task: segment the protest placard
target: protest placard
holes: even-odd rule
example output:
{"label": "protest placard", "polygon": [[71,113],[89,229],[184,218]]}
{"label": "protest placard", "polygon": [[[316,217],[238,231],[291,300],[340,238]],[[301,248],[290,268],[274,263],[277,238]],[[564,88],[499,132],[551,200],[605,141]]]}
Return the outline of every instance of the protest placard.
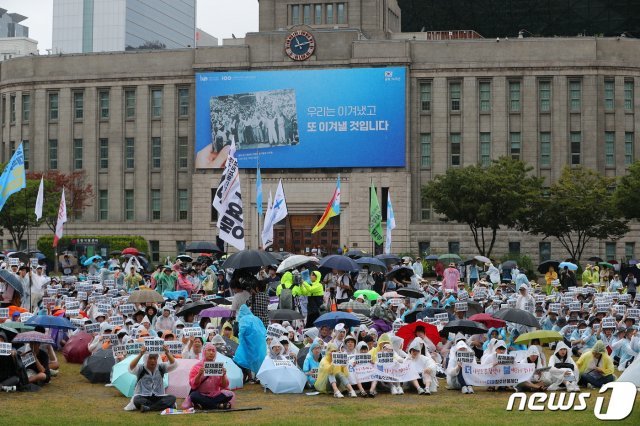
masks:
{"label": "protest placard", "polygon": [[68,310],[72,310],[81,308],[80,307],[80,302],[79,302],[75,300],[69,300],[65,301],[65,308]]}
{"label": "protest placard", "polygon": [[455,310],[459,312],[464,312],[468,311],[468,303],[466,302],[456,302],[455,305]]}
{"label": "protest placard", "polygon": [[394,356],[393,352],[378,352],[377,357],[377,363],[380,364],[389,364],[394,362]]}
{"label": "protest placard", "polygon": [[160,339],[155,338],[151,338],[149,339],[145,339],[143,343],[146,348],[146,352],[149,354],[160,354],[164,352],[163,345],[164,347],[164,341]]}
{"label": "protest placard", "polygon": [[569,310],[571,312],[579,312],[581,309],[581,303],[579,302],[572,302],[568,304]]}
{"label": "protest placard", "polygon": [[530,379],[535,371],[535,364],[527,363],[520,363],[522,364],[491,366],[479,365],[477,364],[465,365],[462,369],[464,379],[467,385],[478,386],[514,386],[522,382]]}
{"label": "protest placard", "polygon": [[133,304],[122,304],[124,305],[120,305],[119,310],[123,315],[128,315],[132,314],[136,311],[135,309],[135,305]]}
{"label": "protest placard", "polygon": [[29,258],[30,262],[31,268],[37,268],[38,264],[38,259],[36,258]]}
{"label": "protest placard", "polygon": [[9,259],[8,257],[8,263],[10,266],[17,265],[19,266],[20,264],[20,259],[14,257],[10,257]]}
{"label": "protest placard", "polygon": [[389,300],[389,304],[392,306],[399,306],[403,304],[404,303],[404,299],[402,298],[392,298],[390,299]]}
{"label": "protest placard", "polygon": [[283,334],[283,329],[279,326],[272,324],[267,327],[267,336],[274,338],[278,338],[282,336]]}
{"label": "protest placard", "polygon": [[98,303],[98,310],[103,313],[108,314],[111,310],[112,307],[110,303]]}
{"label": "protest placard", "polygon": [[185,327],[183,330],[183,336],[190,337],[201,337],[202,335],[202,329],[199,327]]}
{"label": "protest placard", "polygon": [[393,332],[394,334],[402,327],[407,324],[400,322],[396,321],[392,324],[393,326]]}
{"label": "protest placard", "polygon": [[35,315],[31,314],[33,313],[26,312],[22,312],[20,315],[20,321],[24,323],[25,322],[26,322]]}
{"label": "protest placard", "polygon": [[500,305],[500,309],[505,309],[510,308],[510,305],[507,303],[501,303]]}
{"label": "protest placard", "polygon": [[626,311],[626,306],[624,305],[612,305],[612,307],[615,311],[617,314],[624,315],[624,314]]}
{"label": "protest placard", "polygon": [[349,356],[345,353],[341,352],[333,352],[332,355],[332,361],[334,365],[337,365],[342,366],[347,365],[348,357]]}
{"label": "protest placard", "polygon": [[87,300],[88,297],[87,292],[82,291],[78,291],[76,295],[76,299],[79,300]]}
{"label": "protest placard", "polygon": [[224,363],[220,362],[205,362],[204,365],[204,376],[222,376],[224,367]]}
{"label": "protest placard", "polygon": [[312,369],[308,372],[310,372],[310,376],[314,379],[317,379],[318,375],[318,369]]}
{"label": "protest placard", "polygon": [[168,348],[170,353],[174,355],[181,355],[182,353],[183,347],[183,343],[179,341],[167,341],[169,342],[165,342],[165,344]]}
{"label": "protest placard", "polygon": [[461,351],[457,351],[456,354],[456,358],[457,362],[464,363],[475,363],[475,356],[473,352]]}
{"label": "protest placard", "polygon": [[615,318],[611,317],[606,317],[604,318],[603,318],[601,323],[603,329],[609,328],[613,328],[613,329],[617,328],[617,323]]}
{"label": "protest placard", "polygon": [[611,305],[609,303],[605,302],[596,302],[595,307],[596,305],[596,312],[599,313],[608,312]]}
{"label": "protest placard", "polygon": [[516,300],[514,299],[509,299],[507,302],[508,307],[511,308],[515,308],[516,306]]}
{"label": "protest placard", "polygon": [[366,353],[368,354],[358,354],[354,355],[354,360],[355,364],[371,363],[372,359],[371,354]]}
{"label": "protest placard", "polygon": [[46,289],[45,290],[45,295],[48,296],[52,298],[58,295],[58,289],[50,287]]}
{"label": "protest placard", "polygon": [[640,309],[634,308],[629,308],[626,313],[628,318],[632,318],[637,320],[640,319]]}
{"label": "protest placard", "polygon": [[117,359],[119,356],[126,357],[127,355],[127,350],[125,345],[113,345],[112,348],[113,357]]}
{"label": "protest placard", "polygon": [[200,294],[195,294],[195,293],[191,295],[191,298],[193,303],[198,302],[202,300],[202,295]]}
{"label": "protest placard", "polygon": [[34,354],[30,351],[25,353],[21,355],[21,359],[24,366],[24,367],[28,367],[30,365],[35,363],[36,361]]}
{"label": "protest placard", "polygon": [[0,319],[8,319],[9,317],[9,308],[0,308]]}
{"label": "protest placard", "polygon": [[440,322],[441,324],[445,324],[449,322],[449,317],[447,313],[438,313],[434,315],[434,318]]}
{"label": "protest placard", "polygon": [[510,365],[515,363],[515,357],[514,355],[504,354],[498,354],[496,355],[498,363],[498,364],[503,365]]}
{"label": "protest placard", "polygon": [[73,325],[78,328],[82,328],[83,327],[85,322],[84,319],[78,318],[71,318],[70,321],[72,324]]}
{"label": "protest placard", "polygon": [[114,316],[109,317],[108,322],[114,326],[120,326],[120,327],[124,326],[124,320],[122,316],[118,315],[114,315]]}
{"label": "protest placard", "polygon": [[542,304],[544,303],[546,299],[544,295],[536,295],[535,298],[535,303],[538,304]]}
{"label": "protest placard", "polygon": [[272,361],[275,367],[292,367],[294,366],[290,360],[286,359],[282,359],[278,360],[274,360]]}
{"label": "protest placard", "polygon": [[564,327],[565,332],[566,332],[565,336],[569,336],[577,329],[577,325],[568,325]]}
{"label": "protest placard", "polygon": [[11,355],[12,347],[11,343],[6,343],[2,342],[1,344],[0,342],[0,356],[7,356]]}
{"label": "protest placard", "polygon": [[550,303],[549,306],[549,311],[558,314],[560,314],[561,310],[561,304],[559,303]]}
{"label": "protest placard", "polygon": [[469,295],[467,291],[466,290],[462,290],[458,292],[458,300],[463,301],[467,300],[469,299]]}
{"label": "protest placard", "polygon": [[80,310],[78,309],[68,309],[65,311],[65,315],[69,317],[75,317],[79,315],[80,314]]}
{"label": "protest placard", "polygon": [[100,324],[98,323],[92,323],[90,324],[85,324],[84,326],[85,332],[90,333],[88,334],[97,333],[100,331]]}
{"label": "protest placard", "polygon": [[140,351],[144,343],[140,342],[130,342],[125,345],[126,350],[128,355],[137,355]]}
{"label": "protest placard", "polygon": [[486,299],[488,295],[487,291],[485,289],[481,288],[474,291],[474,299],[479,300]]}

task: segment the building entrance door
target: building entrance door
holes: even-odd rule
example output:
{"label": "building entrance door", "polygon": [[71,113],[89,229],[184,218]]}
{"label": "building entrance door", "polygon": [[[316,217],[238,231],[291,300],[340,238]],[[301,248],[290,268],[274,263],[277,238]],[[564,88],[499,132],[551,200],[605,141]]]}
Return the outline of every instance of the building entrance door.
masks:
{"label": "building entrance door", "polygon": [[305,254],[309,255],[314,247],[319,247],[323,254],[328,254],[335,253],[340,246],[340,216],[331,218],[325,227],[313,235],[311,231],[322,215],[289,215],[274,227],[274,234],[273,251],[285,251],[296,254]]}

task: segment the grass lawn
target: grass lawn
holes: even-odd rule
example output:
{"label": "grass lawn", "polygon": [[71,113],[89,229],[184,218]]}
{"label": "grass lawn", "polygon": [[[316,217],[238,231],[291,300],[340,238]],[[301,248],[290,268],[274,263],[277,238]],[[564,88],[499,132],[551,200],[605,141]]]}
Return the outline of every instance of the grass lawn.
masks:
{"label": "grass lawn", "polygon": [[[155,413],[124,412],[123,408],[129,401],[115,389],[98,384],[91,384],[79,374],[80,366],[76,364],[67,364],[60,355],[61,368],[60,374],[38,393],[0,393],[0,424],[11,425],[57,425],[120,424],[126,425],[205,424],[266,424],[289,425],[311,424],[354,425],[364,421],[368,425],[412,424],[483,425],[487,424],[532,425],[591,425],[598,421],[593,413],[597,393],[592,391],[592,396],[587,401],[587,409],[583,411],[555,412],[548,411],[540,412],[509,412],[505,411],[510,393],[504,392],[490,393],[477,387],[475,395],[463,395],[458,391],[446,390],[444,380],[440,379],[440,392],[430,396],[419,396],[411,392],[399,397],[381,393],[374,399],[336,399],[328,395],[309,396],[303,395],[276,395],[265,393],[259,385],[250,385],[238,391],[237,407],[262,407],[260,411],[207,413],[187,415],[161,416]],[[636,394],[636,401],[633,412],[623,421],[615,424],[640,425],[640,394]]]}

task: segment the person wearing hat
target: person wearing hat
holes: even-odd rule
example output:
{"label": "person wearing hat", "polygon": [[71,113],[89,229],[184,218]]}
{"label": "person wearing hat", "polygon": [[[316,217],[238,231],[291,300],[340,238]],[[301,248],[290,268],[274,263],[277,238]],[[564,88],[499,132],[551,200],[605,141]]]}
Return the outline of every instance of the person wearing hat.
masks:
{"label": "person wearing hat", "polygon": [[451,262],[448,267],[448,268],[444,270],[443,274],[442,287],[443,290],[449,290],[456,291],[458,282],[460,282],[460,271],[456,267],[455,263]]}
{"label": "person wearing hat", "polygon": [[573,331],[569,338],[571,344],[572,352],[575,356],[579,356],[581,354],[585,351],[590,349],[597,341],[591,329],[588,325],[586,321],[582,320],[578,322],[577,328]]}
{"label": "person wearing hat", "polygon": [[524,284],[519,287],[518,292],[519,294],[516,301],[516,309],[525,310],[532,313],[535,308],[535,299],[530,294],[529,288],[527,284]]}
{"label": "person wearing hat", "polygon": [[639,350],[638,347],[638,339],[635,338],[636,332],[635,328],[629,327],[624,330],[624,335],[614,345],[619,356],[618,371],[624,371],[634,360],[638,355]]}
{"label": "person wearing hat", "polygon": [[412,366],[414,370],[420,373],[423,386],[422,387],[418,379],[411,381],[411,383],[419,395],[429,395],[434,392],[437,392],[438,381],[437,383],[436,372],[437,368],[436,363],[429,354],[423,355],[422,352],[424,343],[422,339],[416,336],[409,345],[407,351],[408,351],[403,364],[407,364]]}
{"label": "person wearing hat", "polygon": [[580,378],[578,383],[581,387],[590,384],[595,388],[598,389],[605,384],[610,382],[615,381],[613,362],[607,353],[604,343],[601,341],[597,341],[591,350],[584,352],[576,362],[580,372]]}
{"label": "person wearing hat", "polygon": [[466,381],[464,380],[462,364],[457,361],[457,352],[473,352],[464,340],[459,340],[451,349],[452,356],[449,356],[449,358],[446,370],[446,376],[447,388],[456,390],[461,389],[462,394],[473,394],[474,392],[473,387],[466,384]]}
{"label": "person wearing hat", "polygon": [[95,353],[100,349],[107,349],[112,345],[111,338],[114,328],[112,325],[107,322],[101,322],[100,325],[100,333],[95,336],[92,341],[88,344],[88,348],[91,353]]}
{"label": "person wearing hat", "polygon": [[344,346],[345,340],[344,342],[347,332],[347,331],[344,324],[342,323],[338,323],[334,328],[334,338],[329,342],[333,344],[339,349],[337,350],[342,350],[343,344]]}

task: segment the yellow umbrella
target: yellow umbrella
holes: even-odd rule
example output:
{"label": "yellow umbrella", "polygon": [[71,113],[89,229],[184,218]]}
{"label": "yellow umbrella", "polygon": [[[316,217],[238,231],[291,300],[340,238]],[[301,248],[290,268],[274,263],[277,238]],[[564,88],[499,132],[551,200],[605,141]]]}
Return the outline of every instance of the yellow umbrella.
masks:
{"label": "yellow umbrella", "polygon": [[539,340],[541,344],[559,341],[563,340],[563,336],[559,332],[550,330],[538,330],[520,335],[515,341],[516,344],[523,344],[528,345],[534,340]]}

